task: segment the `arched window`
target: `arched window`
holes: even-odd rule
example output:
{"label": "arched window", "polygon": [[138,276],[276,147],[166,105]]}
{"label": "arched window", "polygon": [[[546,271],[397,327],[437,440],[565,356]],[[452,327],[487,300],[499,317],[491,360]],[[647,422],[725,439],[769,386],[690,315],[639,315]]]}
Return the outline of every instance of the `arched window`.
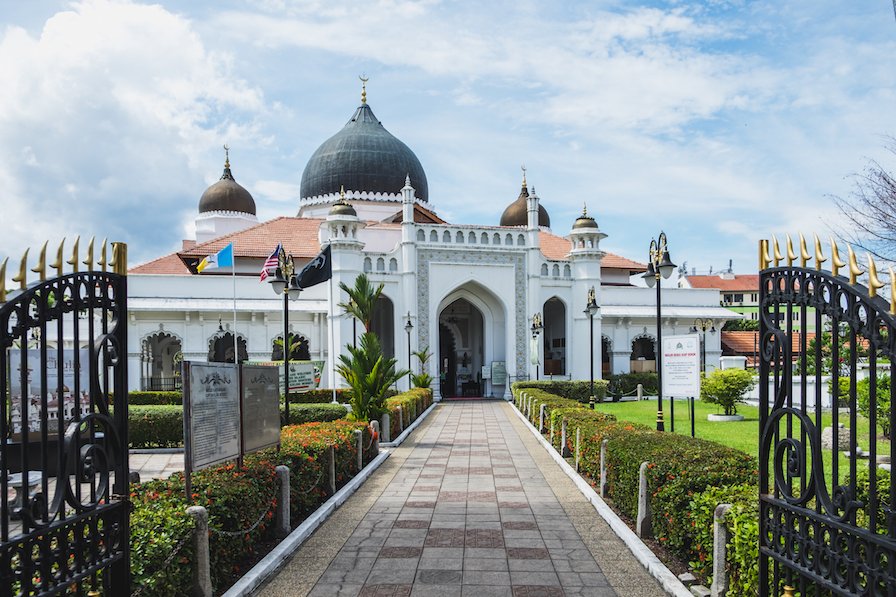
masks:
{"label": "arched window", "polygon": [[524,235],[520,234],[517,238],[517,245],[520,246],[525,246],[525,239]]}
{"label": "arched window", "polygon": [[512,246],[513,244],[513,237],[512,235],[508,233],[505,237],[504,242],[505,245]]}
{"label": "arched window", "polygon": [[443,234],[443,242],[446,243],[450,243],[451,241],[451,237],[450,232],[446,230]]}
{"label": "arched window", "polygon": [[465,241],[464,235],[462,231],[458,231],[456,234],[456,240],[455,242],[459,244],[463,244]]}
{"label": "arched window", "polygon": [[468,242],[471,244],[476,244],[477,240],[476,235],[475,233],[471,231],[468,236]]}
{"label": "arched window", "polygon": [[385,271],[385,262],[384,258],[381,257],[377,259],[377,263],[376,268],[378,272],[382,272]]}
{"label": "arched window", "polygon": [[397,272],[397,261],[395,258],[391,258],[389,264],[389,271],[392,272]]}
{"label": "arched window", "polygon": [[424,231],[420,228],[417,232],[417,241],[421,242],[425,241],[426,236]]}
{"label": "arched window", "polygon": [[571,269],[570,267],[568,264],[564,265],[563,274],[565,278],[570,278],[571,276]]}
{"label": "arched window", "polygon": [[[210,340],[209,345],[208,362],[230,363],[234,362],[234,340],[232,332],[218,333]],[[245,338],[238,336],[237,341],[239,360],[241,363],[249,359],[248,357]]]}
{"label": "arched window", "polygon": [[541,267],[541,275],[544,276],[548,276],[549,274],[549,270],[548,266],[545,262]]}
{"label": "arched window", "polygon": [[483,232],[481,236],[481,244],[485,245],[489,244],[489,238],[487,233]]}
{"label": "arched window", "polygon": [[552,267],[552,276],[555,277],[559,277],[560,273],[559,265],[555,263]]}
{"label": "arched window", "polygon": [[166,331],[159,331],[143,339],[143,367],[141,371],[141,388],[146,391],[171,391],[181,389],[180,364],[183,358],[181,340]]}
{"label": "arched window", "polygon": [[[289,333],[290,361],[305,361],[310,360],[309,340],[299,334]],[[282,333],[272,340],[272,351],[271,360],[278,361],[283,361],[283,338]]]}
{"label": "arched window", "polygon": [[432,243],[438,242],[438,234],[435,230],[431,230],[430,233],[430,242],[434,242]]}
{"label": "arched window", "polygon": [[371,258],[367,257],[364,259],[363,268],[364,272],[368,273],[372,271],[372,263]]}
{"label": "arched window", "polygon": [[501,243],[501,239],[499,234],[497,233],[495,233],[493,239],[493,244],[496,245],[500,245]]}

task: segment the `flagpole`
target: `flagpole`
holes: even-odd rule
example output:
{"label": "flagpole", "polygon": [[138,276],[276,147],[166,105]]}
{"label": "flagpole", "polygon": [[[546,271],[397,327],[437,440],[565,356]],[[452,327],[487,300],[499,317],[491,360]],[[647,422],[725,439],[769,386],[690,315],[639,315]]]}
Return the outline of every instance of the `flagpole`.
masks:
{"label": "flagpole", "polygon": [[331,275],[328,281],[328,306],[329,312],[328,331],[330,348],[332,399],[332,403],[337,403],[336,380],[336,365],[334,323],[335,325],[335,312],[333,304],[333,277]]}

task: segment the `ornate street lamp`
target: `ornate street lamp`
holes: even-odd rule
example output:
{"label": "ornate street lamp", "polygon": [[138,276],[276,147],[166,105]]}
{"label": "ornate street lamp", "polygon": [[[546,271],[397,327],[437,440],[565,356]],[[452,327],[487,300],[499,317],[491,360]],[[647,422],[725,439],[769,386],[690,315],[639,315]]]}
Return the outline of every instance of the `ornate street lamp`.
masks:
{"label": "ornate street lamp", "polygon": [[411,363],[411,332],[414,326],[411,321],[411,317],[409,311],[407,315],[407,320],[404,328],[407,334],[408,360],[408,371],[409,389],[411,388],[412,382],[411,378],[412,374]]}
{"label": "ornate street lamp", "polygon": [[696,333],[702,330],[701,356],[701,371],[706,375],[706,349],[705,345],[706,341],[706,333],[708,329],[713,336],[716,332],[714,325],[714,321],[711,319],[698,318],[694,320],[694,324],[691,329],[691,333]]}
{"label": "ornate street lamp", "polygon": [[539,367],[540,363],[538,359],[538,351],[537,340],[543,328],[542,317],[540,313],[537,313],[533,316],[531,330],[533,339],[536,340],[535,345],[536,355],[535,353],[536,361],[535,363],[536,367],[536,382],[539,378]]}
{"label": "ornate street lamp", "polygon": [[593,319],[595,315],[599,313],[599,307],[596,300],[596,292],[593,285],[588,291],[586,308],[584,312],[588,315],[590,326],[590,397],[589,402],[591,409],[595,409],[594,378],[594,348]]}
{"label": "ornate street lamp", "polygon": [[270,278],[269,283],[277,295],[283,295],[283,319],[284,323],[283,334],[284,384],[285,404],[285,413],[284,420],[286,425],[290,423],[289,404],[290,399],[289,376],[289,365],[291,344],[289,336],[289,318],[288,301],[297,299],[301,293],[301,289],[298,284],[293,258],[291,254],[287,255],[282,247],[278,257],[278,265],[274,273]]}
{"label": "ornate street lamp", "polygon": [[652,239],[650,244],[648,266],[647,270],[643,277],[648,287],[656,287],[656,320],[657,330],[655,355],[657,366],[658,390],[658,407],[656,427],[658,431],[664,431],[663,410],[662,375],[662,349],[661,314],[661,285],[662,279],[668,279],[677,266],[670,259],[665,232],[661,232],[657,240]]}

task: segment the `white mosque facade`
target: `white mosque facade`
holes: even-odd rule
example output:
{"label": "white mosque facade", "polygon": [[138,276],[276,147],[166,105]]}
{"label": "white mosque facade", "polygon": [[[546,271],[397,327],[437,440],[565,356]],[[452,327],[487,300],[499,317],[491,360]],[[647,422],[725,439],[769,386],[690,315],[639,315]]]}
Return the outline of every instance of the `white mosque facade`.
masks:
{"label": "white mosque facade", "polygon": [[[362,103],[344,128],[318,148],[304,169],[297,215],[258,222],[252,195],[235,181],[227,161],[222,178],[203,193],[196,221],[196,241],[185,241],[182,250],[132,268],[129,275],[129,377],[131,389],[171,389],[177,386],[179,361],[232,361],[235,331],[240,360],[279,360],[284,326],[284,299],[258,280],[262,264],[279,242],[300,268],[329,244],[332,257],[332,280],[302,291],[298,299],[286,302],[290,334],[301,336],[301,345],[290,353],[292,359],[326,361],[322,387],[345,386],[332,370],[332,359],[359,335],[359,325],[336,306],[347,299],[338,284],[352,285],[361,272],[385,287],[372,324],[389,354],[394,355],[400,367],[420,368],[412,353],[427,347],[434,354],[428,365],[436,398],[463,395],[509,397],[512,381],[538,378],[587,379],[593,369],[595,377],[655,368],[656,292],[652,289],[632,285],[630,279],[645,272],[646,266],[600,249],[606,235],[585,212],[563,237],[552,232],[546,209],[523,180],[520,196],[508,206],[497,225],[453,225],[442,220],[430,206],[425,171],[411,150],[382,127],[362,95]],[[663,288],[662,335],[687,334],[697,318],[712,318],[718,323],[737,316],[720,306],[718,291],[672,288]],[[236,276],[229,269],[207,270],[197,275],[191,265],[233,242]],[[717,366],[720,354],[719,334],[707,336],[706,363]],[[592,287],[600,309],[591,319],[585,310]],[[531,328],[536,314],[543,324],[536,336]]]}

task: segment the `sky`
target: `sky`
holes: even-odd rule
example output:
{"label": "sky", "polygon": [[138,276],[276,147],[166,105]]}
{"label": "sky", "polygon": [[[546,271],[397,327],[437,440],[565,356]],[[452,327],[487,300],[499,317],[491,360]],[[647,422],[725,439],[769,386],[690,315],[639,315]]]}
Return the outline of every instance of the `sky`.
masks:
{"label": "sky", "polygon": [[192,231],[201,192],[221,176],[224,143],[229,145],[234,178],[254,195],[260,220],[296,214],[302,170],[315,149],[344,125],[360,102],[360,74],[366,74],[368,103],[387,129],[414,150],[428,175],[431,208],[451,223],[497,225],[504,208],[519,195],[522,164],[550,216],[554,233],[565,236],[584,205],[607,235],[603,249],[644,262],[651,239],[665,230],[672,260],[702,274],[733,266],[736,273],[756,273],[758,240],[773,234],[831,235],[844,221],[831,197],[848,195],[871,160],[896,170],[896,159],[886,149],[896,130],[896,21],[891,0],[618,0],[562,1],[318,0],[112,1],[0,0],[0,258],[10,256],[9,278],[25,248],[94,237],[128,242],[131,265],[177,250]]}

